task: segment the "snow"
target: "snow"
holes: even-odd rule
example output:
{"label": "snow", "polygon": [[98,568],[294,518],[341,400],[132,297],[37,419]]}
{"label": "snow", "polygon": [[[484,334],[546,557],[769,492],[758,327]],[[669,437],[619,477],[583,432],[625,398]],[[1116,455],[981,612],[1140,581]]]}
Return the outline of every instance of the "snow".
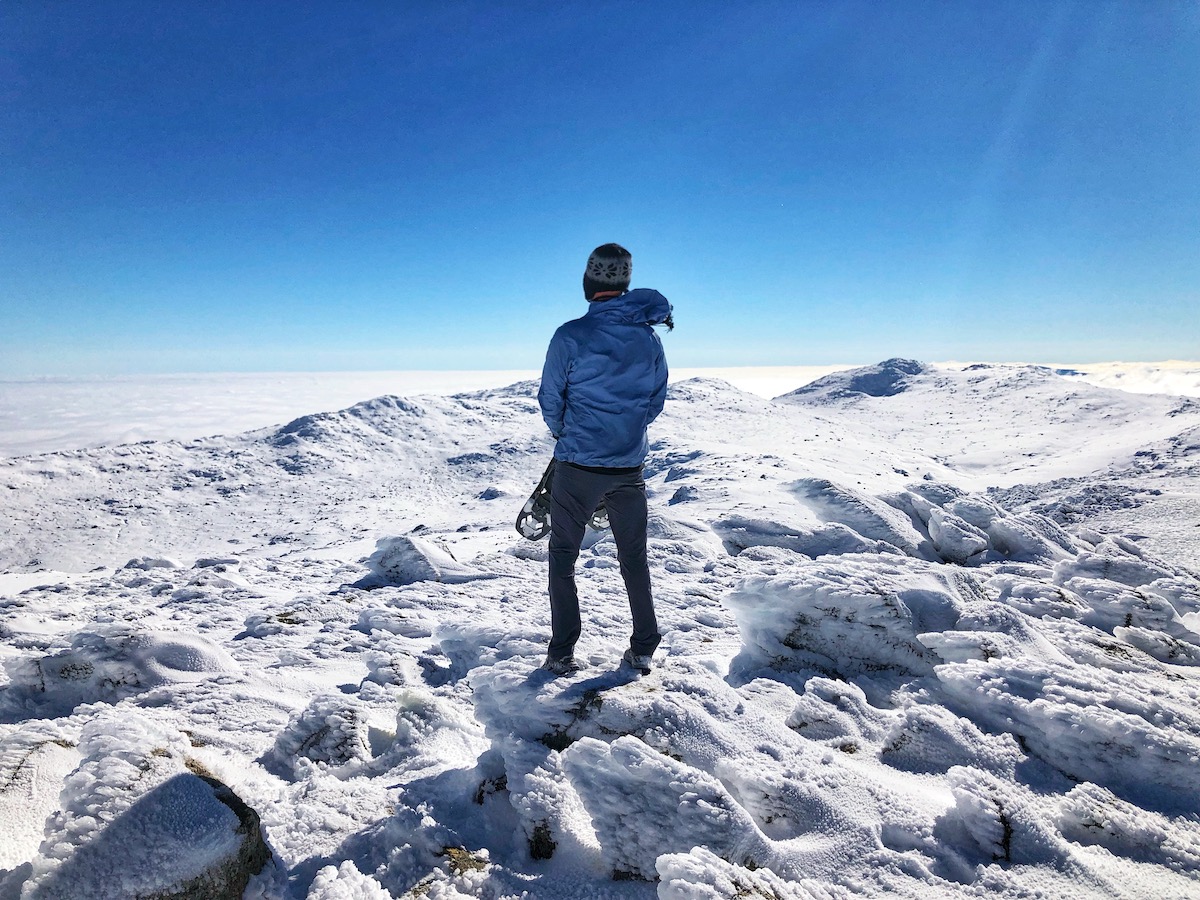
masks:
{"label": "snow", "polygon": [[224,784],[256,814],[271,856],[244,891],[253,898],[554,898],[1157,897],[1200,895],[1200,458],[1200,403],[1178,396],[1121,392],[1035,366],[944,366],[892,360],[786,385],[775,400],[710,376],[675,382],[648,457],[649,543],[663,642],[649,676],[619,665],[630,627],[611,534],[591,534],[577,570],[585,621],[577,675],[556,679],[539,669],[549,632],[544,544],[521,540],[511,524],[551,453],[530,382],[469,384],[470,393],[383,396],[243,432],[0,458],[0,819],[0,897],[137,896],[186,882],[233,852],[246,826],[211,787]]}

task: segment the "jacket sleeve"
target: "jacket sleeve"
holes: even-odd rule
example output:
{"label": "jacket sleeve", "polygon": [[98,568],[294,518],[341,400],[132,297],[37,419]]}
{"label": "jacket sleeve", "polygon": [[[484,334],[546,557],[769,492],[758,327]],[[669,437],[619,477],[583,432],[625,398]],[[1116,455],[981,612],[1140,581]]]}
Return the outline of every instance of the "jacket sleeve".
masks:
{"label": "jacket sleeve", "polygon": [[571,360],[566,338],[561,328],[554,334],[549,346],[544,364],[538,398],[542,416],[555,440],[561,437],[564,427],[568,372]]}
{"label": "jacket sleeve", "polygon": [[663,347],[657,335],[653,335],[656,349],[655,364],[655,380],[654,389],[651,395],[647,423],[653,422],[662,412],[667,394],[668,368]]}

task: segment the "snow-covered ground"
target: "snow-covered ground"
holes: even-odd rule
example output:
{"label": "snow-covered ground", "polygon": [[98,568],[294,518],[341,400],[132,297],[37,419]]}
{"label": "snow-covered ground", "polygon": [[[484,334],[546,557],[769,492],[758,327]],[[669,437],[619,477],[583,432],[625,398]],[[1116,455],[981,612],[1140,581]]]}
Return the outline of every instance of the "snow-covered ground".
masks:
{"label": "snow-covered ground", "polygon": [[544,544],[521,540],[511,523],[551,452],[530,381],[454,395],[387,396],[255,431],[0,459],[0,822],[0,898],[235,895],[308,898],[496,898],[1189,897],[1200,891],[1200,400],[1116,391],[1041,367],[928,365],[894,360],[788,384],[775,401],[712,377],[675,382],[647,464],[655,590],[665,637],[654,672],[641,678],[617,665],[628,636],[628,612],[610,535],[592,534],[577,571],[586,616],[579,675],[555,680],[538,670],[549,631]]}

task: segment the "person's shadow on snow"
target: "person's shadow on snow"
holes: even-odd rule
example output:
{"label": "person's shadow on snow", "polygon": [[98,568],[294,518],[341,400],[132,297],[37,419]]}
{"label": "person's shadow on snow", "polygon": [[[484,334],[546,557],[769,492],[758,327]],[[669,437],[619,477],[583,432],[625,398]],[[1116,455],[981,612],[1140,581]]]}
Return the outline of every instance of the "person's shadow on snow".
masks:
{"label": "person's shadow on snow", "polygon": [[565,682],[561,695],[568,697],[576,695],[593,695],[599,692],[622,686],[638,680],[640,675],[628,667],[618,663],[615,668],[580,680],[576,680],[582,672],[572,676],[557,676],[541,667],[533,669],[526,678],[527,685],[532,688],[541,688],[554,681]]}

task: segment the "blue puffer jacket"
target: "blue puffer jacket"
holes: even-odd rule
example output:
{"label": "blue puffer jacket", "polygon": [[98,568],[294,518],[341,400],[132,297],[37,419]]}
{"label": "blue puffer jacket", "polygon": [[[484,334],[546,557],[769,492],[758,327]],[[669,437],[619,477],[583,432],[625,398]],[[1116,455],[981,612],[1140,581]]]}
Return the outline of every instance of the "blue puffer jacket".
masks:
{"label": "blue puffer jacket", "polygon": [[557,441],[555,459],[589,466],[630,467],[642,465],[648,451],[646,428],[659,414],[665,402],[668,372],[662,345],[651,326],[666,321],[672,307],[663,295],[651,289],[637,289],[607,300],[591,301],[587,315],[563,324],[553,335],[547,354],[538,397],[543,417]]}

